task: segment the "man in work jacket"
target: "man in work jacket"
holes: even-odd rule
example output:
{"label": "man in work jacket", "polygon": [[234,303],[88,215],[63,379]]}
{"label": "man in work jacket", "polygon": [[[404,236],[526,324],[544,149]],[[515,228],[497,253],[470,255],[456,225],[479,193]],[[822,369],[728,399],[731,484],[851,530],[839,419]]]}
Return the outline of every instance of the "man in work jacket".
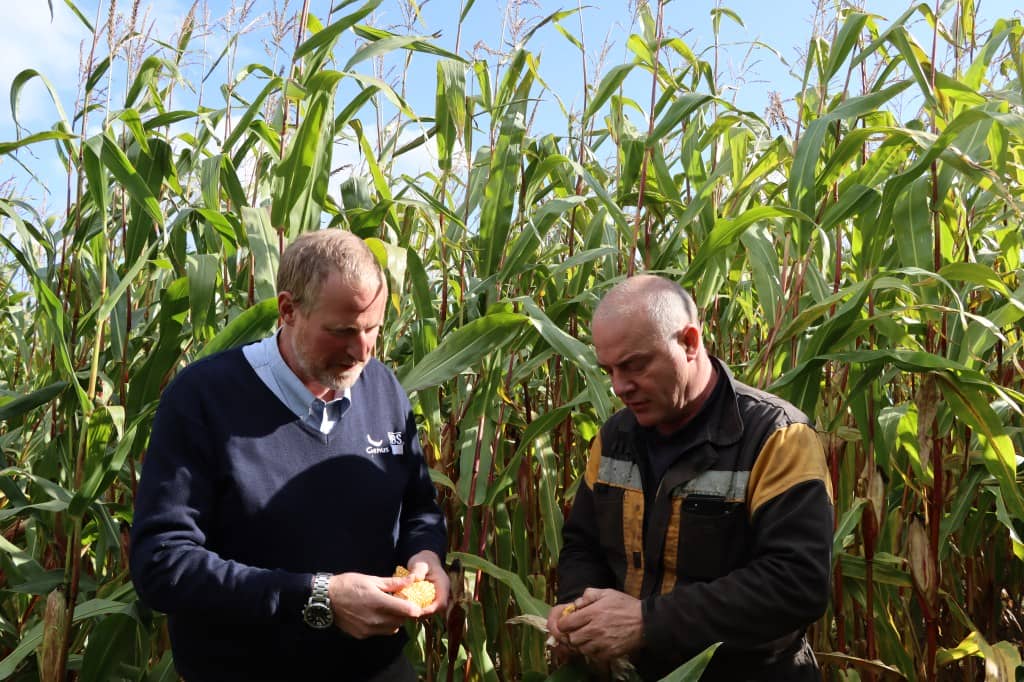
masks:
{"label": "man in work jacket", "polygon": [[591,447],[588,465],[563,532],[565,541],[558,566],[559,601],[548,617],[549,629],[561,648],[603,661],[628,656],[644,680],[661,678],[715,642],[722,642],[701,680],[821,680],[817,664],[805,636],[806,628],[824,613],[829,594],[833,514],[830,483],[822,447],[806,416],[787,402],[736,381],[720,361],[706,354],[693,300],[678,284],[658,276],[630,277],[609,291],[594,313],[592,333],[597,358],[626,407],[605,423]]}

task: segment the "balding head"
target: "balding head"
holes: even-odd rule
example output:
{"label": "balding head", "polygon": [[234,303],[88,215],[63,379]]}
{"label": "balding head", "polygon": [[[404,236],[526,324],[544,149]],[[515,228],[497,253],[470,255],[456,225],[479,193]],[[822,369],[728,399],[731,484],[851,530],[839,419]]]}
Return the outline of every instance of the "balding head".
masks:
{"label": "balding head", "polygon": [[610,290],[595,310],[591,331],[596,356],[599,364],[610,376],[613,390],[642,426],[653,427],[666,434],[678,429],[698,412],[712,386],[713,372],[710,360],[703,346],[696,308],[690,296],[677,284],[665,278],[641,274],[625,280]]}
{"label": "balding head", "polygon": [[626,279],[610,289],[601,301],[594,313],[593,320],[597,323],[611,316],[621,319],[641,315],[648,321],[659,336],[668,337],[690,324],[698,324],[698,316],[695,303],[686,290],[674,281],[656,275],[638,275]]}

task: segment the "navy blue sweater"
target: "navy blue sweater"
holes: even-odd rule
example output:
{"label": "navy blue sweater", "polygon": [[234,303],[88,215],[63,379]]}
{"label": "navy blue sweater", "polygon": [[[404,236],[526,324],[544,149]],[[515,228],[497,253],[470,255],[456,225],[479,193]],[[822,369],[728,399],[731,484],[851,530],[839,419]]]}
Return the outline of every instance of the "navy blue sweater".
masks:
{"label": "navy blue sweater", "polygon": [[131,574],[141,600],[168,615],[176,667],[187,680],[360,680],[396,659],[405,641],[404,633],[355,641],[336,628],[317,632],[301,622],[313,572],[358,572],[385,577],[417,551],[430,549],[443,558],[446,544],[444,523],[422,454],[409,402],[390,369],[372,359],[351,389],[352,405],[329,435],[321,433],[295,416],[262,382],[238,348],[198,361],[182,371],[163,394],[155,420],[138,490],[131,540]]}

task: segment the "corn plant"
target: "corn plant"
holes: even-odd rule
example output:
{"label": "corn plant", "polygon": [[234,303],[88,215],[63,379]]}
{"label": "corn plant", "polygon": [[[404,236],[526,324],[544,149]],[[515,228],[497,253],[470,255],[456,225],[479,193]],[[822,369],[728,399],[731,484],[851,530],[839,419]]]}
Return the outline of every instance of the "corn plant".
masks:
{"label": "corn plant", "polygon": [[[1013,679],[1021,663],[1024,505],[1020,484],[1024,382],[1021,347],[1024,172],[1023,27],[1018,19],[1002,18],[982,32],[973,0],[913,5],[891,22],[853,8],[822,14],[798,68],[799,92],[761,116],[730,102],[717,64],[720,21],[742,19],[721,6],[711,14],[713,45],[704,51],[686,42],[666,18],[667,0],[636,4],[626,60],[590,77],[580,10],[556,11],[520,28],[507,53],[482,57],[461,46],[374,22],[381,0],[311,3],[275,22],[271,64],[237,65],[235,33],[220,54],[206,55],[196,36],[212,29],[194,9],[171,42],[145,41],[146,29],[103,2],[92,19],[65,0],[92,35],[77,102],[67,109],[51,87],[55,124],[0,144],[0,154],[31,167],[26,151],[59,157],[67,172],[66,211],[50,216],[9,190],[0,200],[0,354],[0,576],[0,679],[175,679],[163,617],[139,605],[127,576],[126,540],[139,468],[160,391],[191,360],[266,335],[275,325],[274,274],[282,246],[304,230],[348,229],[367,239],[389,272],[392,297],[377,353],[397,371],[417,410],[421,437],[448,521],[455,597],[451,613],[412,630],[409,654],[426,680],[544,679],[552,673],[542,634],[515,617],[544,615],[554,600],[561,527],[597,428],[617,407],[588,342],[591,312],[605,289],[640,269],[672,276],[693,290],[705,320],[705,341],[743,380],[786,397],[814,419],[827,452],[836,504],[832,604],[811,637],[828,679]],[[573,45],[583,65],[583,110],[563,109],[561,130],[537,126],[537,102],[562,103],[547,86],[538,30]],[[429,64],[436,77],[432,111],[415,111],[407,95],[412,64]],[[195,63],[230,65],[222,88],[189,77]],[[427,147],[434,161],[414,177],[402,172],[402,161]],[[338,148],[358,149],[359,163],[343,177],[335,165]],[[22,87],[43,75],[27,70],[11,86],[15,112]],[[459,3],[458,29],[475,8],[472,0]],[[405,69],[388,76],[385,59],[396,59]]]}

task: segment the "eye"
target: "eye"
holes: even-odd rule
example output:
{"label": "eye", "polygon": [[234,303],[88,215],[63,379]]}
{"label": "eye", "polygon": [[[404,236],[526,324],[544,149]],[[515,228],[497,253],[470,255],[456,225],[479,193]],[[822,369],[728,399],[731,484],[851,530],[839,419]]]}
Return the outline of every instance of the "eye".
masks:
{"label": "eye", "polygon": [[624,364],[624,370],[631,372],[637,372],[641,371],[646,367],[647,359],[639,357],[637,358],[632,358]]}

